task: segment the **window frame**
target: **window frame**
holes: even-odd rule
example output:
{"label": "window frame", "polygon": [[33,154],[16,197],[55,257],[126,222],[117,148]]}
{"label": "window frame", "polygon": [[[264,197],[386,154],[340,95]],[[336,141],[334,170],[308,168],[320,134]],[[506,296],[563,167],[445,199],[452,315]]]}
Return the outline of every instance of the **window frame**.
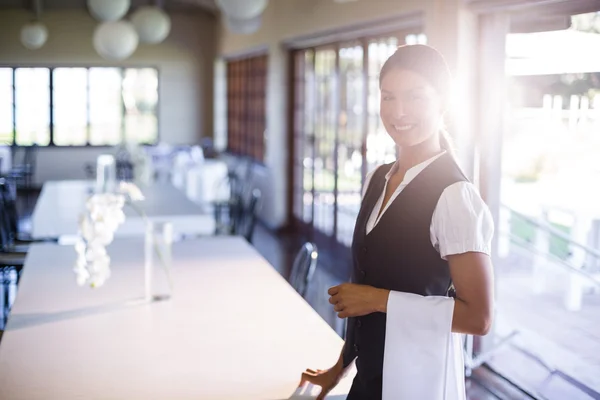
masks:
{"label": "window frame", "polygon": [[[83,64],[79,65],[73,64],[55,64],[49,65],[37,64],[4,64],[0,63],[0,68],[7,68],[12,70],[12,114],[13,118],[12,140],[4,143],[0,143],[0,145],[5,145],[17,148],[25,148],[29,147],[66,149],[71,148],[75,149],[88,148],[110,148],[115,146],[110,144],[94,145],[89,143],[89,135],[85,145],[56,145],[54,142],[54,118],[53,114],[54,100],[53,89],[54,91],[54,77],[53,70],[63,68],[83,68],[87,70],[89,75],[89,70],[93,68],[112,68],[119,69],[122,75],[126,69],[155,69],[157,77],[157,98],[156,111],[157,131],[156,138],[150,143],[144,143],[139,145],[155,145],[160,142],[161,136],[160,128],[161,78],[161,69],[156,65],[140,65],[136,64],[128,65],[105,65]],[[22,68],[47,68],[49,71],[49,110],[50,114],[49,123],[50,142],[46,145],[40,145],[36,144],[28,145],[20,145],[16,143],[16,116],[17,112],[16,97],[17,88],[15,82],[16,70]],[[87,114],[87,129],[89,133],[89,79],[86,90],[88,98]],[[124,104],[121,102],[122,116],[124,119],[125,115]],[[121,129],[122,138],[124,138],[124,125]]]}

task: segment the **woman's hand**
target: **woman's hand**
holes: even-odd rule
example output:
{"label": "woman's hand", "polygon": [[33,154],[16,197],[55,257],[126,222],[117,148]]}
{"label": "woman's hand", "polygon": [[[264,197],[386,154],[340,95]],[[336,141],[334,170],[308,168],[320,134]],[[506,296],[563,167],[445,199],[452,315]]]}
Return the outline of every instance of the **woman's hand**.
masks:
{"label": "woman's hand", "polygon": [[336,365],[329,369],[325,370],[316,370],[308,369],[302,374],[299,388],[307,382],[321,387],[322,388],[316,400],[323,400],[328,393],[337,385],[343,375],[343,370],[341,362],[340,360]]}
{"label": "woman's hand", "polygon": [[334,305],[334,309],[338,314],[339,318],[355,317],[369,314],[375,312],[385,312],[387,308],[387,302],[389,295],[389,290],[375,288],[371,286],[348,283],[346,283],[332,287],[327,291],[330,296],[329,302]]}

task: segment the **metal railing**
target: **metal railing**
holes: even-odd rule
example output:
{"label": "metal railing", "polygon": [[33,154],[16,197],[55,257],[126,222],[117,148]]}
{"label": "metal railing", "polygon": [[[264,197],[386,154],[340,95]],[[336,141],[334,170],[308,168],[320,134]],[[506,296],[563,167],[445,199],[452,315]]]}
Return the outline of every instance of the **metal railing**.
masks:
{"label": "metal railing", "polygon": [[[529,241],[509,232],[500,231],[501,234],[506,235],[510,238],[511,242],[528,251],[533,254],[542,256],[547,258],[558,266],[570,273],[575,274],[583,278],[590,283],[600,288],[600,279],[584,269],[573,265],[552,253],[548,250],[540,249]],[[548,222],[531,217],[514,210],[504,204],[500,206],[510,212],[511,216],[515,216],[547,234],[551,235],[566,242],[570,248],[578,248],[584,251],[588,255],[600,260],[600,251],[574,240],[568,235],[548,223]]]}
{"label": "metal railing", "polygon": [[550,234],[568,242],[569,244],[579,248],[583,250],[587,253],[599,259],[600,259],[600,251],[594,249],[584,244],[575,241],[568,235],[554,227],[548,223],[521,213],[513,209],[506,205],[502,204],[501,207],[511,212],[511,214],[516,216],[532,225],[545,231]]}
{"label": "metal railing", "polygon": [[[509,345],[545,368],[549,374],[545,382],[549,381],[552,376],[559,376],[572,385],[593,399],[600,399],[599,393],[576,379],[553,366],[548,364],[538,355],[519,345],[513,343],[513,339],[519,335],[520,331],[516,329],[502,339],[492,348],[485,352],[473,357],[468,354],[472,344],[467,340],[466,349],[465,365],[467,369],[467,376],[470,375],[470,370],[486,363],[499,349]],[[534,255],[544,257],[570,274],[576,275],[600,289],[600,278],[585,270],[583,265],[575,266],[551,252],[550,248],[540,248],[530,241],[512,233],[509,226],[508,232],[500,230],[500,234],[505,235],[517,246]],[[510,212],[511,218],[516,217],[527,223],[543,234],[547,234],[564,241],[570,249],[578,248],[584,252],[587,260],[587,255],[600,260],[600,251],[574,240],[568,235],[551,225],[546,221],[537,219],[518,212],[503,204],[501,208]],[[498,371],[494,371],[497,375],[502,375]],[[517,383],[511,382],[517,388]],[[532,399],[535,395],[529,394]]]}

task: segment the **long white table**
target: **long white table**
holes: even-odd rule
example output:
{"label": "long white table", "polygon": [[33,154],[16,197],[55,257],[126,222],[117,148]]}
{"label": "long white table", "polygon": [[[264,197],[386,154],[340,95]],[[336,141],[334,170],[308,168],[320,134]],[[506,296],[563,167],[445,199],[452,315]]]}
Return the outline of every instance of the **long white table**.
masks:
{"label": "long white table", "polygon": [[[85,202],[90,195],[93,185],[91,181],[74,181],[52,181],[45,183],[32,215],[32,236],[40,238],[51,237],[72,237],[78,234],[78,221],[80,213],[85,210]],[[143,209],[148,218],[158,222],[169,221],[173,223],[173,227],[176,234],[194,235],[210,235],[214,233],[215,225],[213,213],[206,207],[202,207],[189,200],[184,193],[168,183],[156,183],[141,189],[147,199],[136,203],[139,208]],[[126,220],[118,229],[114,236],[119,237],[141,235],[145,232],[145,226],[143,218],[134,210],[126,205],[124,209]]]}
{"label": "long white table", "polygon": [[[118,239],[107,248],[112,259],[112,276],[102,288],[77,287],[72,269],[75,256],[73,247],[45,244],[32,246],[27,258],[16,299],[0,347],[0,399],[54,400],[89,399],[211,399],[277,400],[311,398],[297,393],[296,386],[305,367],[326,369],[338,358],[343,342],[327,324],[259,254],[242,239],[234,237],[215,237],[179,242],[173,245],[173,266],[174,296],[169,300],[140,305],[133,300],[143,297],[143,240],[130,238]],[[353,369],[327,398],[345,400],[354,374]]]}

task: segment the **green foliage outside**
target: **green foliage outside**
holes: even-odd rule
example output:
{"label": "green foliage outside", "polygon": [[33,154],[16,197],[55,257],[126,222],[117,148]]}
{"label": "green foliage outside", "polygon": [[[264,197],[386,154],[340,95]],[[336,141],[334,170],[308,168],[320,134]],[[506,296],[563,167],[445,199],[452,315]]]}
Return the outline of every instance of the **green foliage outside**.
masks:
{"label": "green foliage outside", "polygon": [[[514,214],[511,216],[511,233],[519,238],[528,242],[534,246],[536,235],[542,233],[539,229],[527,221]],[[551,235],[550,238],[550,254],[554,255],[565,261],[568,257],[570,252],[568,242],[561,238]],[[550,223],[551,226],[560,231],[568,235],[570,231],[569,227],[554,223]]]}

